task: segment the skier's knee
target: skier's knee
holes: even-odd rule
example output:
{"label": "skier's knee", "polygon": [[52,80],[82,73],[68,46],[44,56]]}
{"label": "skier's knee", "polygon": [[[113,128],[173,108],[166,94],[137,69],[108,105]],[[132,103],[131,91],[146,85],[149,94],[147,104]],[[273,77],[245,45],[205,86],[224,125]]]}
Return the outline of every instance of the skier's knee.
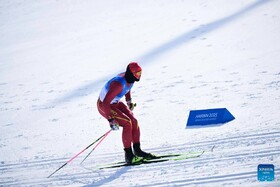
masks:
{"label": "skier's knee", "polygon": [[138,127],[138,120],[136,118],[132,118],[134,119],[131,119],[132,126],[134,127]]}

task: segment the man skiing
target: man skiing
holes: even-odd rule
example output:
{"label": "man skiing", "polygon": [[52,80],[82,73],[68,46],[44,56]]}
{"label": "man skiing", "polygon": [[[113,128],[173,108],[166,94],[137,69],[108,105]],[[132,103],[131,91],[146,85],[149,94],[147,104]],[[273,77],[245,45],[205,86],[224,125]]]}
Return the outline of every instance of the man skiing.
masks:
{"label": "man skiing", "polygon": [[[140,145],[140,129],[138,125],[138,122],[134,115],[132,111],[136,105],[135,103],[132,103],[131,95],[130,91],[135,81],[139,81],[142,73],[142,69],[137,62],[132,62],[128,64],[125,72],[119,74],[108,81],[102,89],[99,96],[97,103],[97,107],[100,114],[109,121],[109,124],[112,130],[118,130],[120,125],[123,129],[122,134],[122,140],[124,148],[125,154],[125,159],[126,163],[131,164],[135,163],[139,159],[136,157],[142,157],[148,159],[156,157],[150,153],[147,153],[141,150]],[[120,100],[124,95],[127,104],[126,105]],[[132,144],[133,146],[133,151],[132,148]]]}

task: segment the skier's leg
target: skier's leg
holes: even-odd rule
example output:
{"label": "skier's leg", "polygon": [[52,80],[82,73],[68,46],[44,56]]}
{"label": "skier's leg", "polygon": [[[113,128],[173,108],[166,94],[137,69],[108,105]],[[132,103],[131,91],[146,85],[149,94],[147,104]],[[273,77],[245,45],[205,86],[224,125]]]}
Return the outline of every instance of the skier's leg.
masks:
{"label": "skier's leg", "polygon": [[122,113],[123,113],[131,120],[132,130],[132,142],[135,143],[139,143],[140,141],[140,128],[138,124],[138,122],[131,110],[122,102],[119,102],[118,105],[118,109],[122,111]]}
{"label": "skier's leg", "polygon": [[[123,113],[123,112],[118,109],[118,104],[112,104],[111,106],[112,110],[111,112],[113,116],[120,126],[123,127],[122,135],[122,139],[124,147],[125,148],[129,148],[131,147],[132,139],[132,126],[130,118]],[[104,117],[105,117],[102,106],[102,102],[100,101],[99,101],[97,103],[99,113]]]}
{"label": "skier's leg", "polygon": [[112,113],[114,118],[118,123],[121,127],[123,127],[122,135],[122,139],[124,147],[125,148],[130,148],[133,139],[132,134],[132,126],[130,118],[129,118],[123,113],[115,106],[112,106]]}
{"label": "skier's leg", "polygon": [[141,148],[140,145],[140,128],[139,128],[137,119],[135,118],[133,113],[132,112],[124,103],[120,102],[118,104],[119,107],[118,108],[127,116],[131,119],[132,125],[132,134],[133,150],[135,155],[141,157],[150,159],[155,158],[156,158],[153,154],[144,152]]}
{"label": "skier's leg", "polygon": [[123,143],[124,147],[125,155],[125,159],[126,163],[130,164],[135,163],[139,161],[139,158],[135,156],[132,149],[131,144],[133,141],[133,130],[132,123],[131,119],[127,116],[120,110],[119,109],[118,105],[114,105],[112,106],[111,106],[114,119],[118,122],[119,125],[123,127],[122,138]]}

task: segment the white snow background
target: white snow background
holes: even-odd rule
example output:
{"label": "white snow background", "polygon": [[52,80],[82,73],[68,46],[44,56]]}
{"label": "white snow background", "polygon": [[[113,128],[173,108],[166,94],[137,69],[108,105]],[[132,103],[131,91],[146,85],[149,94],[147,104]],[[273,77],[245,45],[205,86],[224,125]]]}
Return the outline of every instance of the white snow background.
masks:
{"label": "white snow background", "polygon": [[[210,1],[202,0],[106,0],[102,1],[92,0],[77,1],[73,0],[0,0],[0,186],[210,186],[280,186],[280,89],[280,0],[214,0]],[[138,104],[134,111],[141,129],[142,148],[155,154],[180,153],[191,151],[208,150],[215,144],[215,151],[206,153],[199,158],[130,167],[101,170],[95,168],[101,164],[125,160],[121,139],[121,131],[111,132],[108,136],[81,166],[80,162],[91,149],[86,151],[51,177],[46,177],[109,129],[108,122],[99,115],[96,108],[96,101],[103,84],[111,77],[124,70],[130,61],[138,61],[143,68],[142,80],[135,84],[132,91],[133,101]],[[204,128],[185,128],[188,116],[190,110],[225,107],[235,116],[235,120],[226,124]],[[275,182],[258,182],[257,177],[257,168],[258,164],[273,164],[275,168]]]}

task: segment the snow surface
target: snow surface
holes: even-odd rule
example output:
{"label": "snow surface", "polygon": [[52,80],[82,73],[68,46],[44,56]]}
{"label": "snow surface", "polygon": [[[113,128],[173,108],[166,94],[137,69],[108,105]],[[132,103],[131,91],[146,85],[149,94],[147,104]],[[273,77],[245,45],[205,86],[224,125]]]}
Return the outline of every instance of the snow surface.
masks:
{"label": "snow surface", "polygon": [[[149,0],[111,0],[97,1],[51,0],[45,1],[25,0],[0,0],[0,177],[0,186],[204,186],[280,186],[280,121],[279,117],[280,105],[280,34],[280,1],[274,0],[211,0]],[[138,166],[103,170],[95,169],[98,164],[124,160],[121,139],[121,131],[111,133],[81,166],[80,162],[90,150],[89,149],[50,178],[46,177],[109,129],[107,121],[97,113],[96,101],[100,90],[106,80],[124,70],[130,61],[138,61],[143,67],[143,74],[140,82],[134,85],[132,96],[137,105],[135,112],[141,127],[142,148],[155,154],[184,152],[209,149],[215,144],[215,151],[206,153],[200,158]],[[230,123],[206,128],[185,128],[188,116],[190,110],[225,107],[237,118]],[[275,182],[258,182],[257,177],[257,168],[258,164],[275,164]]]}

